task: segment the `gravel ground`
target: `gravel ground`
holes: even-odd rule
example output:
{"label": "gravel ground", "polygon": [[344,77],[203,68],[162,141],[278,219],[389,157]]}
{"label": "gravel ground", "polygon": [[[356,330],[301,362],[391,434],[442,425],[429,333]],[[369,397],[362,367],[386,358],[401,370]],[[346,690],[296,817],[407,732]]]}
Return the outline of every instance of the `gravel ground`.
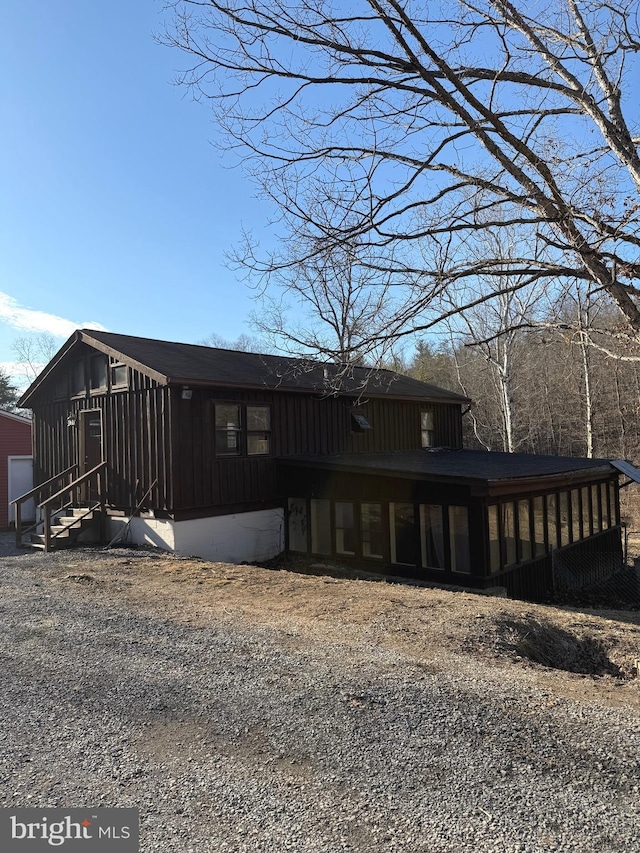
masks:
{"label": "gravel ground", "polygon": [[[191,624],[177,619],[159,603],[137,608],[125,594],[84,577],[102,557],[92,550],[74,552],[72,577],[64,571],[69,556],[15,552],[4,535],[0,548],[0,798],[1,806],[135,806],[141,813],[141,851],[216,853],[254,851],[413,853],[504,851],[640,851],[640,717],[634,709],[557,697],[527,681],[506,678],[504,669],[461,655],[453,666],[428,665],[394,648],[352,643],[350,636],[321,642],[308,637],[288,643],[286,632],[238,618],[232,613]],[[137,553],[120,550],[119,555],[134,562]]]}

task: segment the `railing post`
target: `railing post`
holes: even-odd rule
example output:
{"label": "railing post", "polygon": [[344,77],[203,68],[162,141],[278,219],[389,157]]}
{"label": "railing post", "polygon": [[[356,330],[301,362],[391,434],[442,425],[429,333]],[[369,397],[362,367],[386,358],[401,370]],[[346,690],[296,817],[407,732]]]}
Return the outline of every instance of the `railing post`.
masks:
{"label": "railing post", "polygon": [[20,501],[16,501],[15,506],[15,517],[16,539],[16,547],[21,547],[22,543],[21,505]]}
{"label": "railing post", "polygon": [[48,553],[51,549],[51,539],[50,516],[50,510],[47,504],[44,508],[44,536],[45,552]]}

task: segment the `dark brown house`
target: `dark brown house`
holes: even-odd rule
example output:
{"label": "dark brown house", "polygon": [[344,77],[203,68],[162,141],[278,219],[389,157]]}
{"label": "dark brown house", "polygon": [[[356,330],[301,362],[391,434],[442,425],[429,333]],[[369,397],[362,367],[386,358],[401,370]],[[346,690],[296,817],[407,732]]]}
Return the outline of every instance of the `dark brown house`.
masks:
{"label": "dark brown house", "polygon": [[[462,449],[462,417],[470,401],[462,396],[388,371],[354,367],[345,372],[333,365],[85,330],[76,331],[24,395],[19,405],[34,410],[34,482],[44,485],[38,497],[41,503],[58,490],[78,519],[85,507],[104,508],[111,534],[130,520],[129,539],[218,560],[263,560],[286,549],[403,575],[482,588],[505,585],[512,594],[540,598],[554,582],[576,583],[576,566],[595,565],[597,573],[619,561],[621,552],[616,468],[608,461],[469,451]],[[68,536],[77,522],[54,517],[48,536],[48,547]]]}

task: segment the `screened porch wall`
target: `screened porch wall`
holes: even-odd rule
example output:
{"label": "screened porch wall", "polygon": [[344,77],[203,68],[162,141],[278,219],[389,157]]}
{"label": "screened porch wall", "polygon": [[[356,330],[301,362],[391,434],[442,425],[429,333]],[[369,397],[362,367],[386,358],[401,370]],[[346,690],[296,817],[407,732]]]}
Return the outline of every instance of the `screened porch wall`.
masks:
{"label": "screened porch wall", "polygon": [[483,500],[471,496],[468,488],[401,478],[347,474],[311,469],[296,469],[287,471],[284,487],[287,498],[288,524],[287,550],[319,557],[329,557],[349,563],[362,563],[366,568],[416,578],[471,585],[488,574],[486,555]]}

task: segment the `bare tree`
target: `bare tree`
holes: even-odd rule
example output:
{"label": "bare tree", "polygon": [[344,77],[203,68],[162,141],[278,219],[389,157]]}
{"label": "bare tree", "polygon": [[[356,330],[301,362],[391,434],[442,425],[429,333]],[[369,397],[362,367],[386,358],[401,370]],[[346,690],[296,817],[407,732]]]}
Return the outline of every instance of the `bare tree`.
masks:
{"label": "bare tree", "polygon": [[273,348],[298,356],[316,354],[340,364],[359,363],[380,366],[395,363],[399,355],[394,351],[394,336],[392,331],[404,322],[405,305],[395,297],[393,275],[372,269],[367,250],[349,241],[327,247],[320,245],[309,250],[301,246],[302,238],[298,238],[299,251],[289,252],[289,262],[279,269],[273,280],[279,291],[277,297],[267,294],[262,301],[261,310],[253,315],[253,326],[270,341]]}
{"label": "bare tree", "polygon": [[[356,0],[347,7],[322,0],[174,0],[174,24],[163,40],[186,51],[195,61],[180,79],[211,104],[242,157],[249,160],[265,194],[279,204],[286,239],[311,255],[350,240],[369,247],[371,268],[409,288],[413,308],[402,327],[394,326],[387,334],[397,336],[432,327],[443,311],[437,300],[454,282],[494,281],[494,289],[477,298],[484,302],[517,278],[517,287],[550,280],[582,279],[605,292],[617,307],[630,337],[639,338],[640,171],[633,81],[640,51],[637,0],[546,0],[533,6],[523,0],[453,0],[407,4],[399,0]],[[520,256],[470,256],[466,249],[483,231],[514,225],[531,235]],[[280,258],[267,258],[253,266],[253,272],[268,276],[282,268]],[[297,244],[300,232],[314,240]]]}
{"label": "bare tree", "polygon": [[58,349],[55,339],[51,334],[45,333],[21,337],[15,340],[12,347],[22,371],[28,382],[32,382],[51,359]]}

